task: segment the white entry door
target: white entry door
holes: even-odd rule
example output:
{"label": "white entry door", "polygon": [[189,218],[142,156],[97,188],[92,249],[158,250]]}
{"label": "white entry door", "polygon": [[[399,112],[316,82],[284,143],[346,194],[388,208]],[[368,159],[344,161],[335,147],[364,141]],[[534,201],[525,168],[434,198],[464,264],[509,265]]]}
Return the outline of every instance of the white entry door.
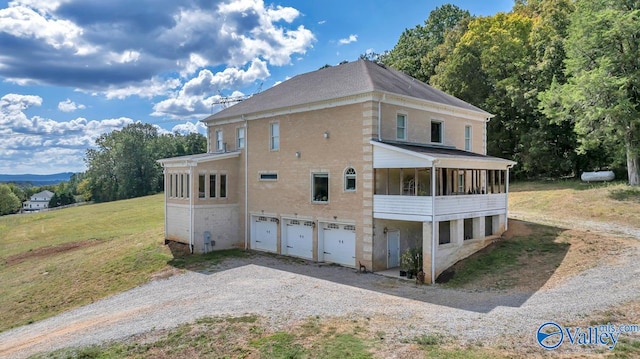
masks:
{"label": "white entry door", "polygon": [[400,266],[400,231],[397,230],[387,231],[388,256],[387,268],[394,268]]}
{"label": "white entry door", "polygon": [[278,219],[276,218],[264,217],[260,216],[254,218],[252,238],[252,248],[258,250],[273,252],[277,252],[277,229]]}
{"label": "white entry door", "polygon": [[310,221],[292,220],[282,221],[286,224],[283,229],[282,247],[281,254],[299,257],[307,259],[313,259],[313,234],[314,222]]}
{"label": "white entry door", "polygon": [[356,237],[355,230],[355,226],[332,223],[324,223],[322,229],[322,237],[319,241],[319,261],[324,261],[339,264],[350,267],[356,267],[355,246],[355,241]]}

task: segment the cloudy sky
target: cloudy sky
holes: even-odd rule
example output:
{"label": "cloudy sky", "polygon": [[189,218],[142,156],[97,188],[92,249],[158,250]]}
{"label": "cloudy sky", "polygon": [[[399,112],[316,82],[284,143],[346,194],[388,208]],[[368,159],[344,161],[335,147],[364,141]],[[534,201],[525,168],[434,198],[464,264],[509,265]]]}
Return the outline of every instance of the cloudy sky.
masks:
{"label": "cloudy sky", "polygon": [[[0,174],[47,174],[68,171],[85,171],[84,154],[98,135],[137,122],[152,123],[164,131],[204,131],[199,120],[220,109],[215,103],[222,96],[249,95],[299,74],[315,70],[326,64],[335,65],[344,60],[352,61],[367,51],[381,52],[392,49],[403,30],[424,22],[431,10],[447,2],[438,0],[340,0],[284,0],[280,1],[246,0],[18,0],[0,2]],[[489,15],[512,9],[513,0],[480,1],[448,0],[475,15]]]}

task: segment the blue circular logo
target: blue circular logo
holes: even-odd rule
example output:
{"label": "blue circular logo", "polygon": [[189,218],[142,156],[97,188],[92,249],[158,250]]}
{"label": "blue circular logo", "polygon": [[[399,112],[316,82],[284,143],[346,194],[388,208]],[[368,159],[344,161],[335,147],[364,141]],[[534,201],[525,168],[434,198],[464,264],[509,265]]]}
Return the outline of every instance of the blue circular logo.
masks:
{"label": "blue circular logo", "polygon": [[546,322],[539,327],[537,331],[537,340],[540,346],[541,346],[545,349],[550,350],[555,349],[561,345],[564,339],[564,335],[562,329],[559,325],[554,322]]}

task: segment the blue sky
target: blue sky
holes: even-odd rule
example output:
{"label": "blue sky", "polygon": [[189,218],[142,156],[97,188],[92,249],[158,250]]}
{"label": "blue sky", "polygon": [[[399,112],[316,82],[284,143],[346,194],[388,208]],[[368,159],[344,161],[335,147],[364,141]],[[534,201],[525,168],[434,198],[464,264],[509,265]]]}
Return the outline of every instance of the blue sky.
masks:
{"label": "blue sky", "polygon": [[162,131],[205,132],[200,120],[221,108],[212,104],[222,96],[249,95],[261,88],[266,89],[295,75],[315,70],[326,64],[335,65],[345,60],[352,61],[367,51],[381,52],[392,49],[404,29],[423,24],[432,9],[449,2],[480,16],[511,11],[513,0],[480,1],[392,0],[379,1],[337,0],[312,1],[214,0],[17,0],[0,2],[0,174],[45,174],[69,171],[85,171],[83,159],[86,150],[100,134],[137,122],[154,124]]}

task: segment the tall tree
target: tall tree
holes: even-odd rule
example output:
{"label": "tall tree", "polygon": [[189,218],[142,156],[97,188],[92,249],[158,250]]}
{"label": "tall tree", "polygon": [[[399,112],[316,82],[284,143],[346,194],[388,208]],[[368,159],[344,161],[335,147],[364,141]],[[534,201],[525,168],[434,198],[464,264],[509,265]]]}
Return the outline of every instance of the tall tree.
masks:
{"label": "tall tree", "polygon": [[437,56],[431,54],[439,45],[443,43],[447,32],[455,28],[461,21],[470,17],[470,13],[454,5],[446,4],[431,11],[424,25],[418,25],[411,29],[407,29],[403,32],[394,48],[390,51],[380,56],[380,60],[385,64],[416,78],[426,82],[431,76],[435,68]]}
{"label": "tall tree", "polygon": [[551,88],[540,96],[542,110],[546,115],[559,121],[569,121],[575,124],[575,130],[580,140],[580,149],[608,148],[621,154],[626,158],[629,185],[640,185],[640,9],[640,0],[579,0],[575,2],[576,10],[572,16],[565,45],[567,53],[566,70],[567,83],[562,84],[556,81]]}
{"label": "tall tree", "polygon": [[0,215],[5,215],[15,213],[20,209],[21,203],[17,196],[13,192],[9,186],[5,184],[0,184]]}

